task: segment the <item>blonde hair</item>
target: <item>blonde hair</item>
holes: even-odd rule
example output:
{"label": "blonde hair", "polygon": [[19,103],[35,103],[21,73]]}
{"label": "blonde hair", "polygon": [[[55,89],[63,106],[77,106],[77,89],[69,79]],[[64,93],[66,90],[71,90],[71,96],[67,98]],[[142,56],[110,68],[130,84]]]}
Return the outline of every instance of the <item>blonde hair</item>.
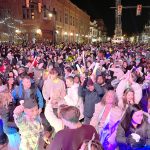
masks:
{"label": "blonde hair", "polygon": [[1,93],[0,94],[0,107],[4,107],[8,108],[9,103],[13,101],[12,100],[11,93],[7,90],[6,90]]}
{"label": "blonde hair", "polygon": [[106,92],[101,101],[101,102],[104,106],[106,103],[106,99],[108,94],[111,93],[113,94],[114,102],[113,104],[116,106],[118,105],[118,99],[116,94],[114,90],[110,90]]}

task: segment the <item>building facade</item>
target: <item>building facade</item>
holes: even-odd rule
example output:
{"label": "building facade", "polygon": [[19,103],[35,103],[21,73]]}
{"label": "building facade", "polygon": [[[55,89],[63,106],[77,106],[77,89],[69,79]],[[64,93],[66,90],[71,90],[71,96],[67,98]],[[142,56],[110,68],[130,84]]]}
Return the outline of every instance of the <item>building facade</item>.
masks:
{"label": "building facade", "polygon": [[51,9],[55,9],[56,13],[55,17],[56,29],[56,39],[58,42],[61,41],[78,42],[82,42],[86,40],[89,33],[90,20],[90,16],[85,13],[85,12],[80,9],[69,0],[51,0],[51,5],[53,8]]}
{"label": "building facade", "polygon": [[106,29],[104,23],[102,19],[96,19],[98,20],[94,20],[93,23],[91,20],[90,25],[90,32],[89,37],[91,42],[101,42],[106,40]]}
{"label": "building facade", "polygon": [[[21,39],[21,38],[25,40],[47,40],[55,42],[63,42],[61,41],[70,42],[82,42],[86,40],[86,36],[89,32],[90,18],[90,16],[80,9],[69,0],[10,0],[1,0],[0,3],[0,32],[4,34],[12,35],[11,38],[17,37]],[[7,23],[7,28],[6,26]]]}
{"label": "building facade", "polygon": [[144,30],[141,36],[143,42],[149,43],[150,45],[150,19],[146,25],[145,24]]}

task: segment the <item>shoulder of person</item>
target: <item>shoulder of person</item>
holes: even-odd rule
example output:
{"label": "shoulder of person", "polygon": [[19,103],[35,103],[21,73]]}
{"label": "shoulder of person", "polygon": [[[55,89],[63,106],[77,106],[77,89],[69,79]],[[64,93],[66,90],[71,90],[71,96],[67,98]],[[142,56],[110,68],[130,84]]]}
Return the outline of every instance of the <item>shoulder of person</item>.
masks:
{"label": "shoulder of person", "polygon": [[64,84],[65,84],[64,80],[63,80],[59,78],[59,83]]}
{"label": "shoulder of person", "polygon": [[114,112],[118,113],[122,113],[123,111],[120,107],[116,106],[112,108],[111,111]]}
{"label": "shoulder of person", "polygon": [[117,106],[115,108],[114,106],[111,110],[111,114],[110,115],[111,119],[116,120],[120,120],[122,116],[123,112],[123,110]]}

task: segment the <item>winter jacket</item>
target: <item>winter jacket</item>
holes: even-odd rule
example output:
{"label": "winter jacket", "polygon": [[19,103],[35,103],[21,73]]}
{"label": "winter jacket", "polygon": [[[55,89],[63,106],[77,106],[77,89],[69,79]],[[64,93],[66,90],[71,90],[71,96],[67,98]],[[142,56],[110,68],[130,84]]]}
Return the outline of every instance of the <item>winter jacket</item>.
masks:
{"label": "winter jacket", "polygon": [[23,87],[22,80],[19,85],[19,86],[16,87],[12,92],[13,101],[14,103],[18,103],[20,100],[24,100],[30,97],[30,99],[32,94],[33,94],[33,98],[34,96],[37,101],[39,108],[43,108],[44,106],[44,102],[43,97],[39,89],[34,86],[34,84],[31,85],[31,87],[28,92],[30,93],[30,96],[29,97],[23,94]]}
{"label": "winter jacket", "polygon": [[102,95],[103,97],[104,92],[100,85],[96,84],[94,84],[95,89],[92,92],[87,89],[83,86],[79,86],[79,96],[82,96],[84,99],[85,100],[84,105],[84,116],[88,118],[92,118],[95,108],[95,104],[101,101]]}
{"label": "winter jacket", "polygon": [[[124,145],[124,148],[126,148],[126,150],[132,150],[137,149],[135,148],[141,149],[145,146],[149,146],[150,148],[150,124],[145,120],[141,125],[136,128],[135,128],[132,126],[131,125],[127,131],[124,130],[124,129],[121,124],[121,123],[119,124],[116,136],[116,140],[119,146],[120,145]],[[133,136],[132,135],[132,134],[136,134],[135,133],[139,135],[140,137],[139,141],[136,142]]]}
{"label": "winter jacket", "polygon": [[[99,125],[101,117],[99,116],[102,116],[104,112],[105,105],[104,105],[100,102],[96,104],[95,105],[95,111],[91,120],[90,124],[93,126],[99,131]],[[117,106],[112,108],[111,108],[110,112],[109,123],[110,126],[114,126],[112,125],[114,124],[121,119],[123,111],[122,113],[122,110],[118,107]]]}
{"label": "winter jacket", "polygon": [[81,98],[78,94],[79,85],[77,84],[72,85],[70,88],[67,89],[67,95],[63,98],[65,99],[65,103],[70,106],[74,106],[78,108],[79,108],[80,112],[80,119],[84,118],[83,113],[83,101],[82,96]]}
{"label": "winter jacket", "polygon": [[54,101],[55,103],[54,105],[53,103],[53,108],[58,108],[58,106],[64,103],[64,97],[66,94],[66,90],[64,81],[60,79],[55,80],[57,81],[52,81],[52,80],[48,78],[48,79],[44,81],[43,89],[42,90],[43,96],[46,101],[49,100]]}
{"label": "winter jacket", "polygon": [[[129,89],[128,85],[129,86],[127,81],[125,80],[121,80],[116,89],[116,93],[119,101],[118,104],[122,109],[123,105],[123,96],[124,92],[128,87]],[[133,82],[131,86],[131,87],[134,91],[135,95],[134,93],[135,98],[135,102],[137,105],[140,101],[142,97],[142,89],[140,85],[138,83],[134,82]]]}

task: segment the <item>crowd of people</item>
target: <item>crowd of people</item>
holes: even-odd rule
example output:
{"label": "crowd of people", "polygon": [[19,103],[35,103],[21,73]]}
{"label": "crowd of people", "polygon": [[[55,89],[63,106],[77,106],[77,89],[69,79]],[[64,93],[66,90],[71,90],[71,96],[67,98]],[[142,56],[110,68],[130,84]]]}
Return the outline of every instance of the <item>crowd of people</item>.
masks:
{"label": "crowd of people", "polygon": [[[106,43],[83,44],[71,43],[62,43],[58,45],[54,45],[47,43],[37,43],[35,44],[29,43],[25,45],[17,45],[10,43],[1,43],[0,46],[0,132],[0,144],[1,148],[8,143],[8,149],[13,150],[77,150],[150,150],[150,58],[150,48],[148,44],[138,43],[134,44],[127,42],[120,44],[113,44],[109,42]],[[11,144],[12,135],[18,138],[16,144]],[[44,140],[44,145],[41,147],[40,141]]]}

